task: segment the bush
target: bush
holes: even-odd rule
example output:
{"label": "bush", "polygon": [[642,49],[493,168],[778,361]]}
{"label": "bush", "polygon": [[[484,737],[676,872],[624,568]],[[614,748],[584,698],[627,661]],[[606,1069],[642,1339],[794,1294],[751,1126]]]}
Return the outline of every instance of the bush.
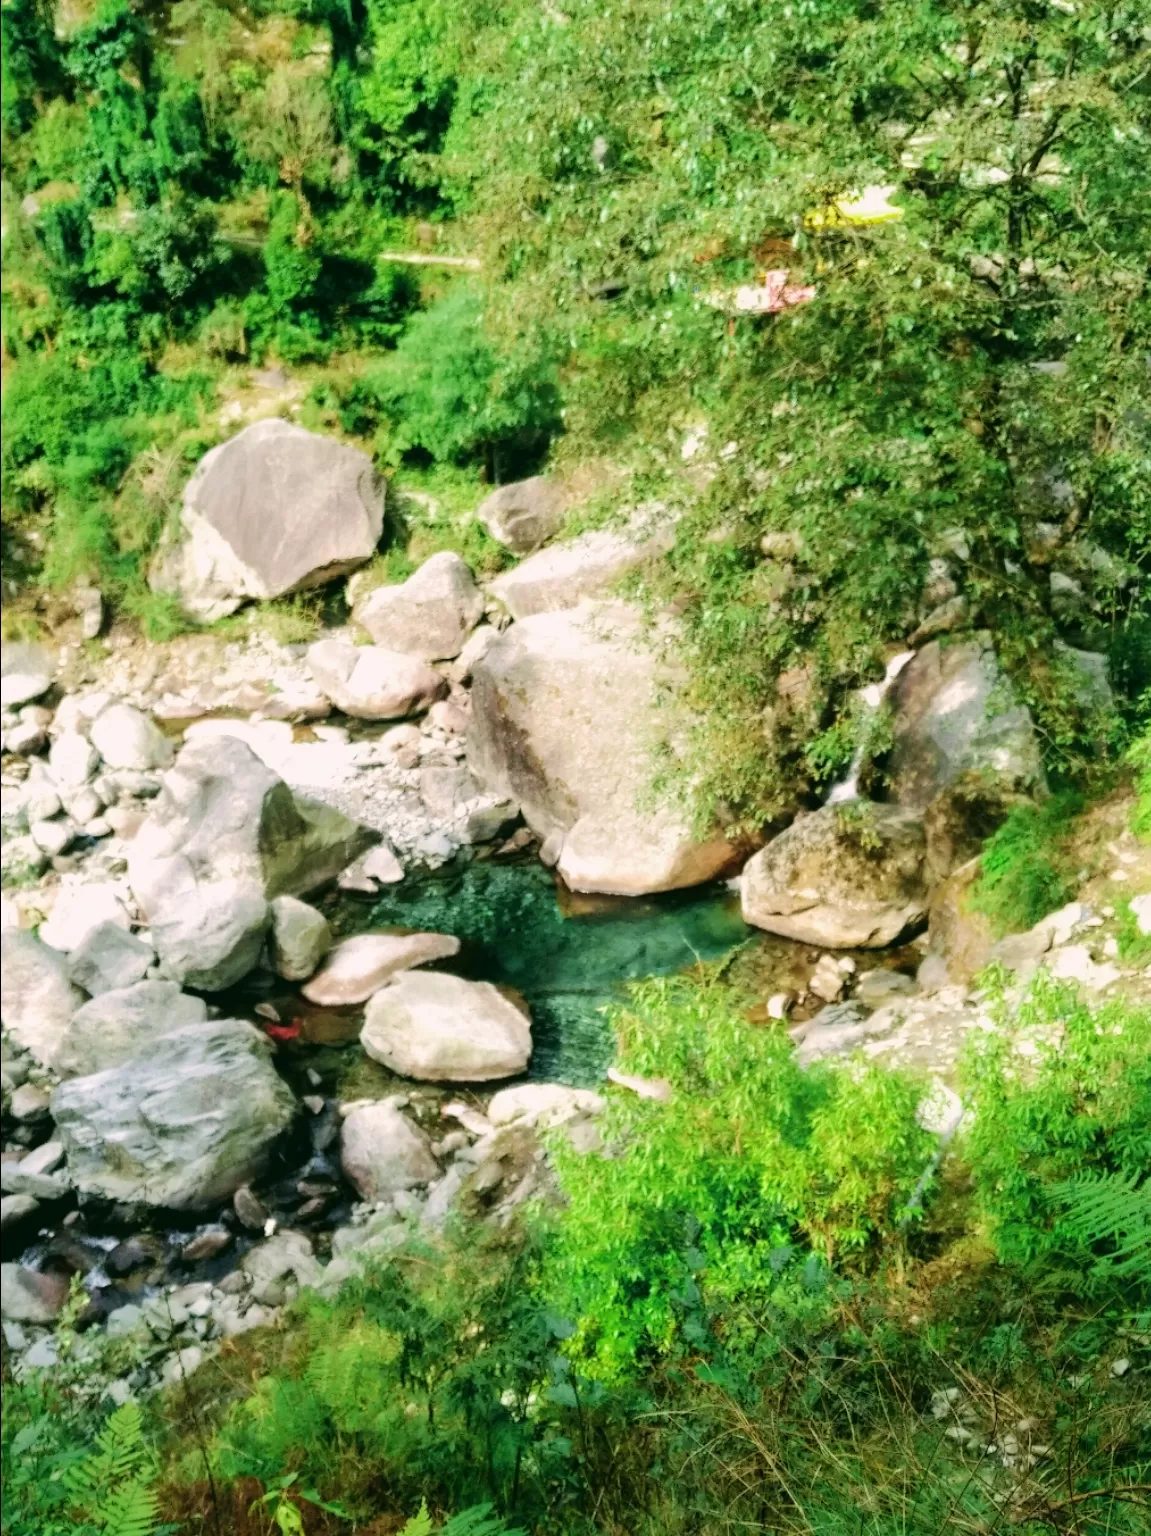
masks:
{"label": "bush", "polygon": [[935,1142],[915,1121],[919,1090],[912,1081],[876,1067],[847,1065],[800,1070],[787,1035],[747,1023],[736,997],[719,985],[676,978],[640,983],[613,1016],[627,1070],[670,1083],[669,1103],[614,1094],[602,1130],[612,1155],[583,1158],[558,1142],[556,1154],[567,1204],[544,1275],[555,1303],[579,1321],[572,1356],[609,1380],[628,1376],[652,1356],[699,1338],[699,1287],[717,1307],[737,1297],[771,1297],[798,1281],[809,1250],[816,1260],[796,1289],[802,1295],[825,1261],[869,1262],[899,1241],[901,1219]]}
{"label": "bush", "polygon": [[394,463],[416,449],[438,462],[458,462],[477,457],[485,458],[493,479],[510,479],[541,454],[560,422],[556,372],[540,349],[525,348],[513,355],[499,352],[484,334],[482,301],[477,293],[461,285],[411,321],[393,356],[369,377],[368,381],[387,424],[387,455]]}
{"label": "bush", "polygon": [[[965,1142],[979,1207],[1002,1262],[1025,1264],[1057,1253],[1084,1256],[1083,1236],[1061,1195],[1068,1180],[1117,1178],[1138,1183],[1151,1167],[1151,1009],[1117,1000],[1093,1011],[1073,989],[1040,972],[1013,1019],[1000,992],[995,1003],[996,1032],[975,1035],[964,1065],[965,1086],[973,1101],[975,1120]],[[1020,1036],[1029,1041],[1026,1058],[1016,1052]]]}
{"label": "bush", "polygon": [[1069,900],[1074,888],[1074,877],[1064,848],[1075,816],[1083,809],[1083,796],[1067,791],[1039,803],[1016,806],[984,846],[972,900],[973,908],[989,916],[999,933],[1026,930]]}

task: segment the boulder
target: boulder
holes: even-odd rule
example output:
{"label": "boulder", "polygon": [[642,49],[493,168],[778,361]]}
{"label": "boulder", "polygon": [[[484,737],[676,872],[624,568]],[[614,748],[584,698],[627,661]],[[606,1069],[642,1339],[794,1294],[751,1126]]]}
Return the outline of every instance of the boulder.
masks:
{"label": "boulder", "polygon": [[79,731],[65,730],[55,740],[50,750],[48,759],[49,771],[54,782],[63,789],[78,789],[89,781],[95,774],[100,762],[99,753]]}
{"label": "boulder", "polygon": [[394,975],[435,960],[450,958],[460,951],[460,939],[450,935],[417,932],[405,934],[363,933],[343,941],[331,952],[323,966],[302,989],[303,996],[317,1005],[327,1007],[351,1005],[366,1001]]}
{"label": "boulder", "polygon": [[636,518],[627,530],[592,530],[571,541],[544,548],[489,583],[489,588],[516,621],[543,613],[572,609],[588,598],[605,595],[625,575],[668,551],[674,543],[674,528],[654,514]]}
{"label": "boulder", "polygon": [[418,657],[374,646],[359,647],[338,638],[316,642],[308,649],[307,662],[316,683],[340,710],[353,717],[373,720],[398,719],[423,711],[447,692],[447,681]]}
{"label": "boulder", "polygon": [[401,1190],[430,1183],[438,1178],[440,1171],[425,1134],[410,1122],[393,1103],[387,1101],[355,1108],[343,1121],[341,1132],[341,1162],[344,1173],[365,1201],[377,1202]]}
{"label": "boulder", "polygon": [[151,1055],[155,1042],[175,1029],[205,1022],[208,1008],[201,998],[182,993],[177,983],[161,980],[142,980],[124,988],[108,991],[93,998],[76,1012],[57,1050],[54,1067],[63,1076],[83,1076],[105,1071],[138,1056]]}
{"label": "boulder", "polygon": [[899,675],[890,691],[894,744],[888,771],[889,797],[905,808],[922,812],[944,791],[968,774],[1013,794],[1041,784],[1043,776],[1036,736],[1029,710],[1013,701],[989,640],[983,636],[949,645],[936,640],[922,647]]}
{"label": "boulder", "polygon": [[73,1015],[85,1000],[84,995],[71,981],[66,956],[44,944],[31,933],[14,928],[4,928],[0,934],[0,1016],[6,1029],[16,1044],[36,1058],[42,1065],[51,1065]]}
{"label": "boulder", "polygon": [[928,890],[925,881],[925,837],[921,818],[898,807],[855,801],[845,805],[828,806],[800,818],[753,856],[742,873],[742,908],[745,921],[757,927],[824,948],[884,947],[921,924],[927,913]]}
{"label": "boulder", "polygon": [[369,1000],[360,1041],[368,1055],[401,1075],[425,1081],[488,1081],[516,1075],[525,1069],[532,1050],[530,1022],[520,1010],[490,983],[475,982],[440,973],[405,971],[391,980]]}
{"label": "boulder", "polygon": [[351,571],[369,559],[382,536],[384,488],[366,454],[282,420],[270,419],[255,423],[204,456],[184,491],[180,535],[164,543],[149,578],[154,590],[175,594],[190,615],[207,624],[234,611],[246,599],[269,599],[320,584]]}
{"label": "boulder", "polygon": [[562,525],[569,501],[568,493],[555,481],[545,476],[536,476],[499,487],[482,502],[476,512],[477,519],[494,539],[517,555],[529,554],[557,533]]}
{"label": "boulder", "polygon": [[263,1170],[272,1145],[294,1117],[295,1100],[270,1063],[271,1045],[257,1029],[240,1020],[216,1020],[177,1029],[154,1039],[149,1057],[138,1057],[112,1069],[67,1081],[52,1094],[52,1113],[66,1150],[71,1179],[82,1194],[173,1209],[199,1209],[222,1201]]}
{"label": "boulder", "polygon": [[145,772],[166,766],[173,756],[172,744],[150,717],[127,703],[119,702],[110,705],[99,714],[90,727],[89,739],[107,765],[114,769],[127,769]]}
{"label": "boulder", "polygon": [[353,615],[377,646],[430,661],[455,658],[484,613],[484,599],[466,563],[454,552],[444,551],[431,556],[406,582],[376,588],[355,605]]}
{"label": "boulder", "polygon": [[136,899],[149,922],[154,945],[169,976],[183,984],[211,992],[232,985],[257,964],[270,920],[269,901],[280,895],[302,895],[334,879],[374,838],[338,811],[299,799],[243,742],[231,737],[185,745],[129,850],[129,877]]}
{"label": "boulder", "polygon": [[69,953],[79,948],[98,927],[115,926],[126,932],[130,929],[130,919],[116,886],[110,882],[91,881],[65,884],[59,889],[49,917],[40,927],[40,936],[44,942],[59,950]]}
{"label": "boulder", "polygon": [[56,671],[56,657],[46,647],[34,642],[11,642],[0,647],[0,708],[14,709],[42,696],[51,687]]}
{"label": "boulder", "polygon": [[0,1267],[0,1314],[6,1321],[48,1324],[54,1321],[68,1299],[69,1279],[63,1274],[37,1272],[16,1263],[2,1263]]}
{"label": "boulder", "polygon": [[128,987],[144,979],[155,958],[153,948],[125,930],[116,920],[100,922],[88,931],[79,945],[71,951],[68,964],[70,978],[92,996]]}
{"label": "boulder", "polygon": [[332,935],[327,919],[314,908],[292,896],[279,896],[271,904],[270,957],[276,974],[289,981],[299,981],[311,976],[331,947]]}
{"label": "boulder", "polygon": [[990,919],[971,908],[972,890],[980,869],[980,859],[974,856],[937,885],[932,892],[929,910],[928,949],[921,967],[922,979],[934,989],[951,984],[967,984],[989,961],[994,940]]}
{"label": "boulder", "polygon": [[667,797],[654,804],[649,791],[659,748],[674,752],[680,719],[658,701],[660,689],[675,681],[634,609],[622,604],[588,604],[569,611],[536,615],[508,628],[475,667],[467,758],[478,780],[496,797],[518,803],[529,828],[558,860],[558,870],[569,887],[581,891],[635,895],[689,886],[713,879],[731,867],[736,851],[718,828],[711,836],[696,836],[686,815]]}
{"label": "boulder", "polygon": [[301,1287],[314,1287],[322,1279],[323,1269],[315,1257],[311,1241],[302,1233],[288,1229],[280,1232],[250,1249],[241,1260],[241,1269],[249,1278],[252,1296],[260,1305],[283,1306]]}

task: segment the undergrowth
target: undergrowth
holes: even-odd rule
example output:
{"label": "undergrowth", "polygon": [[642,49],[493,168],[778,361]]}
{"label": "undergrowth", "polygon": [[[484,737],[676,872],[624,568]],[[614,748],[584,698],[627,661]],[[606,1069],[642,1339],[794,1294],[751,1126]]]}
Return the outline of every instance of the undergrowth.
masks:
{"label": "undergrowth", "polygon": [[1067,844],[1075,818],[1085,806],[1082,795],[1068,791],[1053,795],[1040,803],[1016,806],[984,846],[979,873],[973,892],[972,908],[986,914],[1000,934],[1028,929],[1068,900],[1075,887],[1075,872],[1068,858]]}

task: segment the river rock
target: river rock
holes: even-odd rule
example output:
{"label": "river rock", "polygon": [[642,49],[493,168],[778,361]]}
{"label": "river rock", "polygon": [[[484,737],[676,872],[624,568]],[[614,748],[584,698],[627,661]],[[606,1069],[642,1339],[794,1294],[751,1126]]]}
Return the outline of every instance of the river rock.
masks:
{"label": "river rock", "polygon": [[935,640],[921,648],[899,675],[890,692],[894,741],[888,772],[890,798],[907,809],[920,811],[967,774],[1012,793],[1029,790],[1044,779],[1030,711],[1013,701],[989,640],[983,637],[950,645]]}
{"label": "river rock", "polygon": [[363,1199],[376,1203],[400,1190],[428,1184],[438,1178],[440,1171],[425,1134],[410,1122],[393,1103],[385,1102],[356,1107],[343,1121],[341,1131],[341,1164],[345,1174]]}
{"label": "river rock", "polygon": [[51,686],[56,672],[56,657],[46,647],[34,642],[11,642],[0,647],[0,708],[14,709],[42,696]]}
{"label": "river rock", "polygon": [[9,1321],[39,1324],[50,1324],[56,1319],[68,1298],[69,1279],[63,1274],[37,1272],[16,1263],[2,1263],[0,1267],[0,1316]]}
{"label": "river rock", "polygon": [[545,548],[494,579],[489,588],[516,621],[542,613],[572,609],[586,599],[607,594],[622,577],[672,548],[675,533],[669,522],[654,516],[637,520],[629,531],[593,530],[573,540]]}
{"label": "river rock", "polygon": [[924,877],[925,839],[921,818],[900,808],[857,801],[844,806],[829,806],[800,818],[753,856],[742,873],[742,907],[745,920],[756,927],[825,948],[884,947],[921,923],[926,914],[928,895]]}
{"label": "river rock", "polygon": [[569,499],[563,487],[547,476],[535,476],[528,479],[499,487],[482,502],[476,512],[477,519],[494,539],[518,555],[530,554],[558,532],[563,522]]}
{"label": "river rock", "polygon": [[590,1090],[573,1088],[558,1084],[529,1083],[499,1090],[492,1098],[488,1106],[488,1117],[495,1127],[518,1121],[548,1127],[558,1125],[582,1115],[600,1114],[606,1105],[602,1096]]}
{"label": "river rock", "polygon": [[299,981],[311,976],[331,947],[332,935],[328,921],[319,911],[294,897],[281,895],[271,903],[271,926],[269,946],[273,970],[286,980]]}
{"label": "river rock", "polygon": [[322,968],[302,990],[303,996],[317,1005],[328,1007],[357,1004],[365,1001],[394,975],[435,960],[449,958],[459,953],[460,941],[455,936],[433,933],[387,934],[382,933],[363,933],[343,941],[331,952]]}
{"label": "river rock", "polygon": [[40,936],[44,942],[59,950],[70,953],[80,947],[96,929],[113,925],[126,933],[130,927],[130,920],[118,890],[110,881],[78,882],[63,884],[58,892],[49,917],[40,927]]}
{"label": "river rock", "polygon": [[0,934],[0,1012],[4,1026],[14,1041],[44,1065],[51,1065],[73,1015],[85,1000],[84,995],[71,981],[65,956],[44,944],[34,934],[14,928],[4,928]]}
{"label": "river rock", "polygon": [[310,647],[307,654],[308,665],[317,684],[339,709],[352,717],[375,720],[399,719],[425,710],[449,689],[446,680],[418,657],[374,646],[357,647],[349,642],[333,638],[320,641]]}
{"label": "river rock", "polygon": [[674,679],[646,635],[638,612],[624,604],[588,604],[569,611],[536,615],[510,627],[490,648],[475,668],[467,758],[477,778],[492,794],[519,804],[528,827],[557,858],[559,872],[569,887],[579,891],[635,895],[689,886],[710,880],[731,867],[735,850],[718,828],[711,836],[697,837],[686,816],[668,797],[653,805],[649,792],[657,746],[674,751],[679,720],[659,702],[660,686]]}
{"label": "river rock", "polygon": [[361,1042],[367,1054],[398,1074],[424,1081],[487,1081],[517,1075],[526,1067],[532,1048],[530,1024],[522,1012],[490,983],[469,981],[441,973],[406,971],[390,980],[367,1004]]}
{"label": "river rock", "polygon": [[454,552],[444,551],[431,556],[406,582],[376,588],[355,605],[352,615],[370,635],[374,644],[392,651],[417,656],[426,661],[445,660],[458,656],[467,638],[484,613],[484,599],[466,563]]}
{"label": "river rock", "polygon": [[973,909],[971,903],[973,888],[981,867],[980,857],[973,857],[937,885],[932,892],[929,910],[928,948],[919,970],[920,984],[927,990],[936,990],[946,985],[967,983],[989,962],[994,941],[992,926],[987,916]]}
{"label": "river rock", "polygon": [[225,738],[185,745],[129,850],[129,877],[137,900],[149,923],[155,947],[169,976],[200,990],[221,990],[237,981],[257,964],[270,919],[269,901],[282,894],[302,895],[334,879],[372,840],[372,835],[336,810],[295,798],[284,782],[236,738]]}
{"label": "river rock", "polygon": [[176,1028],[205,1022],[208,1008],[203,999],[183,993],[176,983],[163,980],[142,980],[124,988],[107,991],[91,999],[76,1012],[58,1048],[54,1068],[63,1076],[82,1076],[105,1071],[138,1056],[150,1055],[156,1041]]}
{"label": "river rock", "polygon": [[0,1196],[0,1232],[12,1232],[40,1210],[41,1204],[39,1200],[30,1194],[13,1194]]}
{"label": "river rock", "polygon": [[108,767],[145,772],[166,766],[173,757],[172,744],[150,717],[127,703],[118,702],[110,705],[99,714],[90,727],[89,739]]}
{"label": "river rock", "polygon": [[252,1297],[260,1304],[278,1307],[291,1299],[301,1287],[313,1287],[321,1281],[324,1271],[315,1256],[310,1240],[302,1233],[288,1229],[280,1232],[249,1250],[241,1261],[241,1269],[249,1278]]}
{"label": "river rock", "polygon": [[112,1069],[67,1081],[53,1093],[52,1110],[74,1185],[85,1195],[175,1209],[195,1209],[218,1203],[262,1171],[272,1144],[293,1119],[295,1100],[270,1063],[271,1045],[257,1029],[240,1020],[216,1020],[177,1029],[154,1039],[149,1057],[138,1057]]}
{"label": "river rock", "polygon": [[74,983],[93,996],[128,987],[144,979],[155,958],[152,947],[130,933],[119,922],[104,920],[91,927],[69,956],[69,973]]}
{"label": "river rock", "polygon": [[76,731],[64,731],[55,740],[50,750],[48,764],[51,776],[55,783],[63,789],[79,788],[88,782],[96,772],[100,761],[98,753],[85,736]]}
{"label": "river rock", "polygon": [[366,454],[280,419],[258,421],[205,455],[187,485],[183,499],[180,536],[164,544],[149,576],[154,590],[175,593],[188,613],[206,624],[234,611],[246,598],[267,599],[317,585],[347,573],[369,560],[379,541],[383,522],[384,488]]}

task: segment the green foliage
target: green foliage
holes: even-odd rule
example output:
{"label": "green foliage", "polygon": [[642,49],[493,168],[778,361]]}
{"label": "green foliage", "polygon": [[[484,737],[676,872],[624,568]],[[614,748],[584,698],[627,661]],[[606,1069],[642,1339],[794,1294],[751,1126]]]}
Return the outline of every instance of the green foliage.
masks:
{"label": "green foliage", "polygon": [[365,381],[365,391],[374,395],[387,426],[387,455],[394,463],[416,449],[437,462],[455,462],[483,454],[498,478],[513,478],[518,466],[538,454],[560,419],[555,373],[538,349],[521,348],[518,356],[501,354],[484,335],[482,301],[473,290],[461,285],[411,321],[393,356]]}
{"label": "green foliage", "polygon": [[64,1483],[75,1503],[83,1509],[96,1529],[110,1536],[155,1536],[159,1501],[153,1486],[155,1467],[143,1434],[140,1406],[130,1399],[111,1414],[97,1441],[98,1450],[66,1471]]}
{"label": "green foliage", "polygon": [[1131,825],[1136,837],[1145,842],[1151,843],[1151,727],[1135,739],[1128,751],[1128,761],[1135,773],[1136,802],[1132,814]]}
{"label": "green foliage", "polygon": [[1015,807],[983,848],[979,877],[973,891],[972,907],[990,916],[1000,933],[1025,930],[1069,900],[1074,879],[1062,846],[1084,801],[1076,793],[1064,792],[1042,802]]}
{"label": "green foliage", "polygon": [[1066,1228],[1079,1249],[1106,1250],[1096,1261],[1095,1268],[1106,1274],[1132,1278],[1151,1292],[1151,1184],[1135,1175],[1086,1173],[1054,1186],[1051,1191],[1052,1199],[1062,1207]]}
{"label": "green foliage", "polygon": [[756,1296],[775,1303],[794,1288],[800,1306],[819,1301],[821,1266],[816,1257],[863,1256],[898,1242],[899,1218],[931,1155],[932,1139],[914,1120],[918,1093],[913,1083],[876,1067],[798,1068],[788,1037],[745,1022],[737,1001],[720,986],[677,978],[640,983],[614,1018],[627,1070],[670,1083],[670,1102],[614,1096],[602,1130],[613,1156],[582,1158],[559,1142],[555,1151],[568,1204],[545,1273],[560,1306],[579,1320],[572,1355],[609,1380],[626,1375],[651,1355],[699,1338],[701,1286],[716,1304]]}
{"label": "green foliage", "polygon": [[1119,919],[1116,937],[1120,956],[1126,963],[1138,966],[1151,963],[1151,936],[1140,928],[1139,921],[1130,901],[1125,901],[1120,906],[1118,915]]}
{"label": "green foliage", "polygon": [[[1094,1011],[1069,987],[1040,972],[1014,1018],[1010,1018],[1001,994],[995,1005],[997,1029],[973,1039],[963,1070],[976,1115],[966,1145],[979,1205],[1003,1262],[1024,1264],[1056,1253],[1083,1252],[1091,1233],[1081,1198],[1066,1200],[1067,1180],[1098,1180],[1099,1192],[1142,1180],[1151,1162],[1151,1008],[1116,1000]],[[1030,1043],[1026,1057],[1016,1053],[1016,1041],[1022,1037]]]}
{"label": "green foliage", "polygon": [[492,1505],[480,1505],[451,1517],[444,1525],[437,1527],[430,1516],[425,1499],[421,1504],[419,1511],[404,1526],[399,1536],[435,1536],[437,1529],[441,1536],[523,1536],[523,1532],[511,1530],[505,1521],[492,1515]]}

